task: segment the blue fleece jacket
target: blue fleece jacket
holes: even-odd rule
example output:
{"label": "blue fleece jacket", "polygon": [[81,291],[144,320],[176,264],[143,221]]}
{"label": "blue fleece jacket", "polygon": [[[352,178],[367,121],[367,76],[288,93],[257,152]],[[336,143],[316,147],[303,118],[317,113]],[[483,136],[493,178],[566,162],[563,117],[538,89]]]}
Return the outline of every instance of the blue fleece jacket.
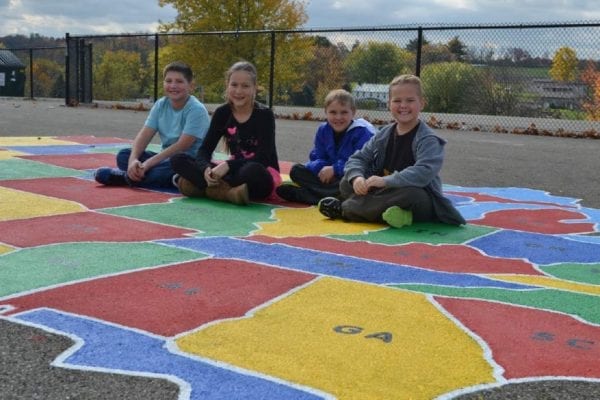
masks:
{"label": "blue fleece jacket", "polygon": [[337,147],[335,141],[335,132],[329,123],[325,122],[319,126],[314,139],[314,146],[309,155],[309,160],[305,165],[313,174],[317,175],[322,168],[329,165],[333,166],[335,175],[339,180],[343,176],[344,170],[344,166],[348,159],[353,153],[361,148],[376,132],[376,128],[367,121],[361,118],[354,120],[343,135]]}

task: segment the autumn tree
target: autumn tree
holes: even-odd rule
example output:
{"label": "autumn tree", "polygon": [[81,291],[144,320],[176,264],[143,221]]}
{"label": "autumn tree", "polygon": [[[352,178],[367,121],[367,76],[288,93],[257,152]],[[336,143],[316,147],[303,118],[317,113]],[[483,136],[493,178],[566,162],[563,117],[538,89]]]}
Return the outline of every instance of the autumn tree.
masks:
{"label": "autumn tree", "polygon": [[[163,24],[160,29],[166,32],[202,33],[198,35],[178,36],[169,40],[169,53],[172,59],[180,59],[190,64],[196,75],[196,81],[204,88],[208,101],[221,101],[224,83],[223,76],[226,70],[233,62],[243,59],[255,64],[259,74],[259,83],[266,84],[270,73],[271,53],[272,43],[275,49],[274,71],[278,84],[275,94],[285,99],[289,92],[301,86],[301,75],[299,69],[310,54],[311,39],[301,35],[292,33],[278,33],[273,38],[270,32],[258,33],[244,32],[252,30],[294,30],[308,21],[304,2],[286,0],[252,1],[228,0],[224,1],[204,0],[159,0],[160,6],[171,5],[178,11],[175,22]],[[216,32],[230,31],[226,34],[215,34]]]}
{"label": "autumn tree", "polygon": [[587,119],[594,121],[600,121],[600,73],[597,69],[596,65],[593,61],[588,61],[585,69],[581,75],[581,80],[588,85],[587,95],[581,107],[585,110]]}
{"label": "autumn tree", "polygon": [[572,49],[568,47],[560,47],[554,55],[552,62],[552,66],[549,72],[551,78],[557,81],[568,82],[573,81],[577,78],[578,70],[577,72],[578,62],[576,52]]}
{"label": "autumn tree", "polygon": [[[37,59],[33,64],[33,75],[34,79],[33,86],[34,90],[33,91],[34,97],[64,97],[64,67],[54,61],[47,59]],[[27,76],[29,76],[29,71],[27,71]],[[31,84],[29,81],[27,86]]]}
{"label": "autumn tree", "polygon": [[349,51],[343,43],[337,45],[330,42],[326,37],[320,36],[316,36],[313,43],[312,56],[301,69],[304,77],[302,86],[300,90],[292,93],[291,101],[294,105],[313,106],[317,104],[320,106],[326,95],[330,90],[344,87],[347,83],[347,80],[343,63],[345,55]]}
{"label": "autumn tree", "polygon": [[361,83],[389,83],[394,76],[403,73],[409,73],[414,65],[414,56],[406,50],[399,47],[392,43],[369,42],[359,45],[352,50],[345,61],[346,70],[349,76],[351,81]]}

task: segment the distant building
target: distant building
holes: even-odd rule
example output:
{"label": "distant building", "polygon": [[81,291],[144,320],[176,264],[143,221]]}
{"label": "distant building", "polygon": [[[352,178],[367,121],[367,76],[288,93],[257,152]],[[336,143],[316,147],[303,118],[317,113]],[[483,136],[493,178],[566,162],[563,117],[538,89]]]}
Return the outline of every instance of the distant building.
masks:
{"label": "distant building", "polygon": [[0,49],[0,96],[8,96],[23,97],[25,90],[25,64],[11,52],[6,49]]}
{"label": "distant building", "polygon": [[359,106],[361,104],[365,104],[371,102],[376,104],[377,108],[381,108],[385,109],[387,105],[389,97],[389,84],[378,84],[364,83],[359,85],[353,89],[352,93]]}
{"label": "distant building", "polygon": [[544,109],[551,108],[555,108],[580,109],[582,101],[584,100],[586,95],[587,85],[579,82],[561,82],[548,79],[534,79],[531,83],[531,90],[539,97]]}

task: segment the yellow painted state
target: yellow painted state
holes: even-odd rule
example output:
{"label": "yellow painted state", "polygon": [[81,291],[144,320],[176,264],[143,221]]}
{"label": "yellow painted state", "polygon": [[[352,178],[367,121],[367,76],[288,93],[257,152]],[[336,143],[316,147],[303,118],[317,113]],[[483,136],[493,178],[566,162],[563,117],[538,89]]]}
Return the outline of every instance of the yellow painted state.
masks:
{"label": "yellow painted state", "polygon": [[44,216],[65,214],[77,212],[86,211],[87,209],[78,203],[74,202],[12,189],[0,187],[0,221],[4,221]]}
{"label": "yellow painted state", "polygon": [[1,244],[0,245],[0,254],[8,253],[13,251],[16,249],[13,247]]}
{"label": "yellow painted state", "polygon": [[429,399],[463,387],[494,382],[492,366],[484,359],[483,350],[475,341],[431,304],[424,295],[387,288],[330,278],[323,278],[279,301],[257,311],[247,318],[223,321],[177,339],[176,344],[184,351],[262,373],[329,393],[340,399]]}
{"label": "yellow painted state", "polygon": [[549,288],[558,289],[587,294],[596,295],[600,295],[600,286],[573,282],[550,277],[529,275],[512,275],[491,274],[486,275],[492,279],[534,285]]}
{"label": "yellow painted state", "polygon": [[4,160],[12,158],[19,156],[26,155],[26,154],[21,152],[9,150],[0,149],[0,160]]}
{"label": "yellow painted state", "polygon": [[274,237],[295,237],[329,235],[351,235],[362,234],[369,231],[375,231],[388,228],[387,225],[372,223],[347,222],[342,220],[331,220],[321,214],[315,206],[308,206],[304,208],[277,208],[273,210],[273,218],[277,220],[273,222],[262,222],[257,224],[260,229],[252,233]]}
{"label": "yellow painted state", "polygon": [[38,137],[0,137],[0,146],[38,146],[61,145],[74,145],[80,143],[75,143],[71,141],[60,140],[53,137],[45,136]]}

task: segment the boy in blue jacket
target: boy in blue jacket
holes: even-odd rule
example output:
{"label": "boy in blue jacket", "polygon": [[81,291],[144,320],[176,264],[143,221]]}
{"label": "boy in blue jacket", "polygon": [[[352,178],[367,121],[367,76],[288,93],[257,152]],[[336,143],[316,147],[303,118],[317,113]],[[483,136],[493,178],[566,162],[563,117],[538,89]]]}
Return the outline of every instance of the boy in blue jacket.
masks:
{"label": "boy in blue jacket", "polygon": [[344,166],[349,157],[372,137],[376,130],[369,122],[361,118],[355,120],[356,107],[354,98],[350,93],[342,89],[332,90],[326,97],[324,104],[327,121],[320,125],[315,135],[314,146],[309,155],[309,161],[305,164],[294,164],[290,171],[290,178],[293,183],[281,185],[275,190],[279,197],[289,201],[316,205],[321,198],[340,195],[339,185],[344,172]]}

